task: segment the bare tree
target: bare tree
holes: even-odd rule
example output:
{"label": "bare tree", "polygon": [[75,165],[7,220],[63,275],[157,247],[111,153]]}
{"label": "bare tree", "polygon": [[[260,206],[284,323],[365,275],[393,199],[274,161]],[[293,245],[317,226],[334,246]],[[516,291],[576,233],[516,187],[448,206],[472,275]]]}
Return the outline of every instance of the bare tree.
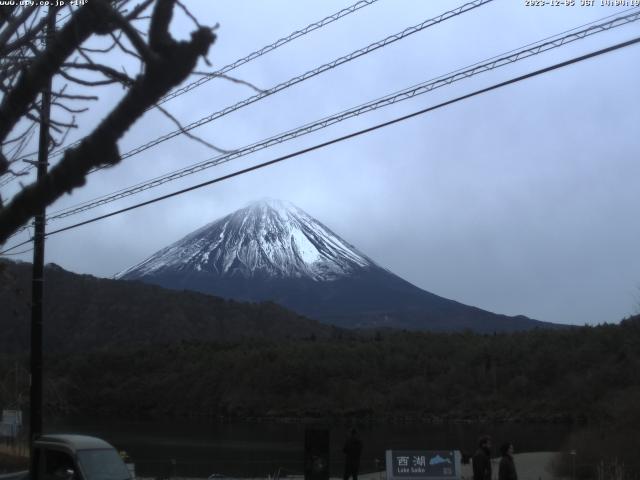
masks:
{"label": "bare tree", "polygon": [[[64,194],[83,185],[87,174],[94,169],[117,164],[120,160],[117,142],[138,119],[163,96],[186,79],[194,70],[200,57],[205,57],[215,38],[212,28],[202,27],[178,0],[141,0],[137,3],[127,0],[90,0],[80,7],[58,10],[52,7],[45,11],[36,6],[0,6],[0,88],[2,95],[0,106],[0,176],[8,177],[22,175],[21,165],[29,153],[25,154],[42,116],[40,94],[51,79],[56,79],[56,86],[51,93],[53,113],[48,121],[50,132],[48,140],[49,149],[60,148],[69,130],[78,126],[77,117],[87,110],[87,103],[97,99],[96,87],[116,83],[121,84],[126,90],[121,100],[81,142],[64,151],[61,158],[43,178],[23,187],[5,206],[0,197],[0,246],[42,208],[52,203]],[[177,41],[170,35],[169,28],[176,5],[184,10],[197,25],[189,41]],[[117,50],[138,60],[141,72],[134,78],[110,63]],[[46,26],[51,16],[66,16],[60,28],[48,34]],[[95,37],[107,39],[105,46],[98,48],[87,46],[88,41]],[[149,26],[146,32],[140,31],[138,27],[143,22]]]}

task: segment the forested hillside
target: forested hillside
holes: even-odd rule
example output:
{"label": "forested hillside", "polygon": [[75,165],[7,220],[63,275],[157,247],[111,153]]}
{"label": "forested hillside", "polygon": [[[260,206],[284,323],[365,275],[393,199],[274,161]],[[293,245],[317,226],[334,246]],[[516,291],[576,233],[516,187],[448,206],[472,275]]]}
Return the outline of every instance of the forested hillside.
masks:
{"label": "forested hillside", "polygon": [[[78,275],[51,264],[45,267],[44,320],[44,349],[49,352],[82,352],[100,349],[108,350],[139,345],[159,345],[186,340],[211,341],[235,341],[245,338],[255,337],[264,339],[316,337],[328,337],[337,329],[303,317],[271,302],[253,303],[233,301],[190,291],[167,290],[156,286],[98,278],[90,275]],[[18,353],[28,351],[30,318],[31,264],[0,261],[0,353]]]}
{"label": "forested hillside", "polygon": [[[634,317],[616,325],[498,335],[379,332],[366,337],[351,333],[329,339],[219,343],[188,342],[97,353],[50,356],[47,360],[48,407],[62,413],[84,413],[106,417],[222,416],[226,418],[285,417],[335,417],[354,416],[379,420],[421,419],[425,421],[472,420],[571,422],[619,421],[640,427],[640,317]],[[8,371],[0,372],[7,379]]]}

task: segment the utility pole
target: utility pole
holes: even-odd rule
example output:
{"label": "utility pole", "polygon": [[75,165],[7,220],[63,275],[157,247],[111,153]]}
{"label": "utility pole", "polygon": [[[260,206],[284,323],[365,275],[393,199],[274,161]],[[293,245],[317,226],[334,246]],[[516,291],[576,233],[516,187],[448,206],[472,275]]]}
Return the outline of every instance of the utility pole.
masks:
{"label": "utility pole", "polygon": [[[33,443],[42,433],[43,377],[43,308],[44,274],[45,220],[46,208],[42,207],[34,218],[34,241],[32,285],[31,336],[30,369],[30,429],[29,433],[30,469],[30,478],[35,480],[37,476],[37,462],[33,449]],[[47,174],[48,162],[49,132],[52,82],[50,77],[41,94],[41,109],[37,167],[37,180],[39,181]],[[48,45],[55,29],[56,13],[56,7],[49,7],[47,14],[48,16],[45,45]]]}

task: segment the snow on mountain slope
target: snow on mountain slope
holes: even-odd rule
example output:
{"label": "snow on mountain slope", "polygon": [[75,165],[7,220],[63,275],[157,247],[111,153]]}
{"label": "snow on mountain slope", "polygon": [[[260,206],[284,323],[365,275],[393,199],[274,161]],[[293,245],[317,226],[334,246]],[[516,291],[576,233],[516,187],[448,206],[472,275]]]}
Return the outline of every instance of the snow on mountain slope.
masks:
{"label": "snow on mountain slope", "polygon": [[319,222],[290,203],[273,200],[267,200],[254,203],[207,225],[154,254],[139,264],[120,273],[117,279],[136,280],[175,290],[191,290],[238,301],[261,302],[270,301],[312,319],[348,328],[390,327],[415,330],[458,331],[469,329],[480,332],[513,331],[549,326],[545,323],[523,317],[507,317],[444,298],[419,288],[378,265]]}
{"label": "snow on mountain slope", "polygon": [[335,280],[362,268],[377,266],[371,260],[319,222],[291,203],[270,199],[252,203],[246,207],[204,226],[175,243],[157,252],[142,262],[118,274],[116,278],[130,279],[151,276],[169,271],[184,272],[193,271],[210,273],[220,277],[244,277],[307,278],[317,281]]}

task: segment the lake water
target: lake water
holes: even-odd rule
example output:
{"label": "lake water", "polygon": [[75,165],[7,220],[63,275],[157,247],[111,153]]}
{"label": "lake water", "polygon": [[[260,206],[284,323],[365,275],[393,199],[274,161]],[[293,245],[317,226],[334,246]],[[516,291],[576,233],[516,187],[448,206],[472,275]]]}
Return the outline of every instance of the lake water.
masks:
{"label": "lake water", "polygon": [[[71,432],[98,436],[108,441],[120,450],[125,450],[136,464],[136,472],[139,476],[168,477],[172,475],[206,477],[214,473],[235,476],[265,476],[281,469],[282,473],[301,474],[303,470],[305,428],[312,426],[328,427],[330,431],[330,462],[332,475],[341,476],[343,462],[342,446],[349,427],[345,425],[310,425],[298,423],[220,423],[209,421],[181,420],[146,422],[112,422],[84,420],[58,420],[45,425],[46,432]],[[491,425],[447,424],[438,425],[420,424],[359,424],[358,428],[364,444],[361,471],[366,472],[382,469],[385,449],[417,449],[436,450],[455,449],[473,453],[479,435],[486,433],[492,435],[495,451],[503,441],[512,441],[519,452],[536,451],[556,451],[566,447],[565,442],[571,432],[569,426],[508,424]]]}

